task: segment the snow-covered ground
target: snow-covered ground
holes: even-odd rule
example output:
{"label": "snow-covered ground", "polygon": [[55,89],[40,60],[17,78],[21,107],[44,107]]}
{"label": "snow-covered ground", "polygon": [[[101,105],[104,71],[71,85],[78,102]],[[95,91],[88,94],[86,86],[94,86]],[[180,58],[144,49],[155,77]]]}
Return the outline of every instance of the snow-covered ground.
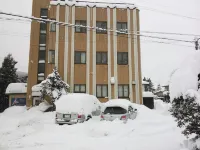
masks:
{"label": "snow-covered ground", "polygon": [[25,107],[14,107],[7,109],[4,113],[0,114],[0,150],[56,150],[54,149],[63,150],[112,150],[183,150],[181,145],[185,138],[181,134],[180,129],[176,127],[176,123],[172,117],[167,113],[166,113],[169,106],[160,101],[156,101],[156,110],[150,110],[144,106],[136,105],[139,113],[135,120],[130,120],[125,124],[118,120],[112,122],[100,121],[100,118],[96,118],[85,123],[73,125],[65,125],[61,126],[54,124],[54,120],[55,112],[43,113],[38,110],[38,106],[27,111]]}

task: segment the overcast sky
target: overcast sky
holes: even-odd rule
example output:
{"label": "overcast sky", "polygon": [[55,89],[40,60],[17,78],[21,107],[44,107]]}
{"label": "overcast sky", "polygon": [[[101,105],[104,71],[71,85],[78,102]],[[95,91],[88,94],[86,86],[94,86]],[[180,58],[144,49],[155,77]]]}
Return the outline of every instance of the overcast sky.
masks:
{"label": "overcast sky", "polygon": [[[185,33],[192,34],[196,34],[200,35],[200,20],[195,20],[169,15],[155,11],[150,11],[149,8],[157,9],[169,12],[191,17],[200,18],[200,10],[199,8],[200,4],[200,0],[134,0],[136,1],[128,0],[123,1],[125,2],[136,3],[140,9],[140,21],[141,31],[149,31],[172,32]],[[151,42],[146,40],[159,41],[156,39],[147,39],[142,38],[146,41],[141,40],[142,64],[142,72],[143,76],[150,77],[156,83],[165,84],[169,79],[171,72],[178,67],[183,60],[189,55],[195,52],[194,47],[189,47],[156,43]],[[29,49],[30,37],[30,23],[26,22],[6,21],[0,19],[0,60],[9,53],[12,53],[14,57],[18,62],[17,66],[18,70],[27,72],[28,68]],[[1,3],[0,8],[3,11],[17,13],[25,15],[31,15],[32,0],[0,0]],[[166,37],[174,38],[192,40],[194,39],[194,36],[168,36]],[[186,45],[195,46],[191,44],[170,41],[167,41],[176,44]],[[158,34],[154,36],[167,36]],[[124,0],[118,0],[119,2]]]}

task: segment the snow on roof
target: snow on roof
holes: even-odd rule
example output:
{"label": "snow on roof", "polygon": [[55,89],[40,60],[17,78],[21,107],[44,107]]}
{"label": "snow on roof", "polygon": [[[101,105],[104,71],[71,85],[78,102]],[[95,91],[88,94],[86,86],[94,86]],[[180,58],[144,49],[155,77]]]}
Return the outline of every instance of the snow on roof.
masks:
{"label": "snow on roof", "polygon": [[27,91],[27,83],[10,83],[7,88],[6,90],[6,94],[15,94],[26,93]]}
{"label": "snow on roof", "polygon": [[109,100],[109,101],[105,103],[104,107],[106,108],[107,107],[112,107],[117,106],[121,107],[125,109],[128,109],[128,107],[133,105],[134,104],[129,101],[130,100],[124,99],[111,99],[113,100]]}
{"label": "snow on roof", "polygon": [[165,91],[164,90],[163,95],[168,95],[169,93],[169,91]]}
{"label": "snow on roof", "polygon": [[71,94],[63,95],[59,100],[55,102],[56,106],[56,111],[60,113],[73,113],[71,112],[82,114],[91,114],[91,112],[97,109],[101,104],[97,98],[95,96],[87,94],[79,93],[73,93]]}
{"label": "snow on roof", "polygon": [[[73,6],[73,5],[82,7],[85,6],[93,7],[108,8],[106,7],[115,8],[124,8],[122,9],[128,8],[132,9],[136,8],[136,5],[134,4],[130,4],[130,2],[129,0],[129,4],[125,4],[125,3],[123,4],[122,2],[117,3],[116,0],[113,0],[112,2],[112,0],[108,2],[103,2],[99,0],[88,0],[87,2],[83,1],[82,2],[80,1],[72,1],[67,0],[63,1],[50,1],[50,4],[53,5],[59,5],[57,4],[64,5]],[[128,1],[126,2],[128,3]]]}
{"label": "snow on roof", "polygon": [[154,97],[155,95],[151,92],[143,92],[143,97]]}
{"label": "snow on roof", "polygon": [[146,81],[142,81],[142,84],[145,85],[146,83],[146,85],[150,83]]}

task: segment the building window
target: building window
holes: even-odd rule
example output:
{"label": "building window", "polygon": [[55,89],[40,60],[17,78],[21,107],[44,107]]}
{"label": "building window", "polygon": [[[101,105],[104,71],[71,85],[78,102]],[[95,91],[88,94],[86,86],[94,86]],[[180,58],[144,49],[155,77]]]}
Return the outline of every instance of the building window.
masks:
{"label": "building window", "polygon": [[84,84],[75,84],[74,87],[74,93],[86,93],[86,85]]}
{"label": "building window", "polygon": [[46,23],[40,23],[40,33],[45,34],[46,34],[46,31],[47,27]]}
{"label": "building window", "polygon": [[107,32],[107,26],[107,22],[97,21],[96,23],[96,27],[103,29],[106,29],[106,30],[98,30],[97,28],[96,32],[98,33],[101,33],[106,34]]}
{"label": "building window", "polygon": [[125,22],[117,22],[117,30],[121,32],[126,32],[127,33],[128,32],[127,27],[127,23]]}
{"label": "building window", "polygon": [[38,66],[38,74],[46,72],[45,71],[45,63],[39,63]]}
{"label": "building window", "polygon": [[55,50],[49,50],[48,55],[48,63],[55,63]]}
{"label": "building window", "polygon": [[97,85],[97,94],[96,94],[98,98],[106,98],[108,95],[108,86],[106,85]]}
{"label": "building window", "polygon": [[86,62],[86,52],[77,52],[76,50],[75,55],[75,64],[85,64]]}
{"label": "building window", "polygon": [[107,64],[107,52],[97,52],[96,55],[96,63],[99,64]]}
{"label": "building window", "polygon": [[44,46],[40,46],[39,49],[41,51],[45,51],[46,49],[46,47]]}
{"label": "building window", "polygon": [[39,60],[45,60],[45,55],[46,57],[45,52],[45,51],[39,51]]}
{"label": "building window", "polygon": [[128,52],[118,52],[117,57],[117,61],[119,65],[127,65],[128,63]]}
{"label": "building window", "polygon": [[[75,32],[82,33],[86,33],[86,27],[75,27]],[[75,24],[78,25],[86,26],[86,21],[82,20],[76,20]]]}
{"label": "building window", "polygon": [[[50,30],[51,32],[55,32],[56,30],[56,23],[50,23]],[[56,19],[52,19],[50,20],[54,20]]]}
{"label": "building window", "polygon": [[118,85],[118,97],[121,98],[129,98],[129,85]]}
{"label": "building window", "polygon": [[47,18],[48,14],[48,9],[42,8],[40,12],[40,17],[43,18]]}
{"label": "building window", "polygon": [[40,39],[39,44],[46,44],[46,35],[44,34],[40,34]]}

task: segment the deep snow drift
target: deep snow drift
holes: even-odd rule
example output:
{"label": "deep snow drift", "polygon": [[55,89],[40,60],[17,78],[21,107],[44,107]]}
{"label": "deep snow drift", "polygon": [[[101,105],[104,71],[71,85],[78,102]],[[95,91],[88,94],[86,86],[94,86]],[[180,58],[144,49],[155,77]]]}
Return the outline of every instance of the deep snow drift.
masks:
{"label": "deep snow drift", "polygon": [[[4,113],[0,114],[0,149],[3,150],[37,150],[53,150],[57,149],[62,150],[103,150],[143,150],[181,150],[181,143],[184,139],[171,116],[161,114],[156,110],[151,110],[145,107],[146,106],[135,105],[138,110],[138,117],[134,120],[130,120],[125,124],[119,120],[117,120],[112,122],[100,121],[100,118],[96,118],[87,122],[70,126],[66,125],[61,126],[54,124],[54,120],[55,112],[43,113],[38,110],[38,107],[33,108],[28,111],[23,107],[14,107],[7,109]],[[157,105],[160,109],[165,105]]]}

